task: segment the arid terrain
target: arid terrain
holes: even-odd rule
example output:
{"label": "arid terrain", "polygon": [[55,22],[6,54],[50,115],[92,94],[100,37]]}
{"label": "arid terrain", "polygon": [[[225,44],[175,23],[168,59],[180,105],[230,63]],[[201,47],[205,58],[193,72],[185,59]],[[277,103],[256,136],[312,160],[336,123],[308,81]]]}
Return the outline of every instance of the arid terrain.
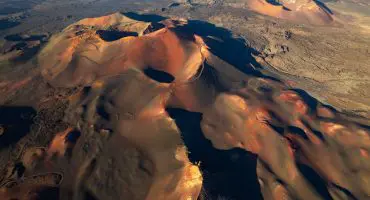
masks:
{"label": "arid terrain", "polygon": [[0,98],[0,199],[91,199],[95,200],[138,199],[167,199],[172,200],[207,199],[251,199],[284,200],[291,199],[314,200],[370,199],[370,3],[366,0],[179,0],[140,0],[64,0],[0,0],[0,90],[2,94]]}

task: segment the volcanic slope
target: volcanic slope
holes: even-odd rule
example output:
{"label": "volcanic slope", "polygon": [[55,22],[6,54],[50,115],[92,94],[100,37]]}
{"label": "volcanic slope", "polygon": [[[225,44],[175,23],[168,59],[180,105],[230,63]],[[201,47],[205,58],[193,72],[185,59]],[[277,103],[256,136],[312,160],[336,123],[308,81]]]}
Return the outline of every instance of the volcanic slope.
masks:
{"label": "volcanic slope", "polygon": [[[57,136],[47,152],[61,155],[56,161],[63,169],[64,177],[60,186],[60,199],[215,199],[224,197],[230,199],[368,199],[370,195],[370,138],[369,127],[351,120],[328,105],[322,104],[302,90],[289,87],[277,75],[258,66],[251,55],[252,51],[245,46],[243,41],[232,37],[227,31],[204,22],[178,19],[148,20],[149,16],[116,13],[108,16],[85,19],[69,26],[60,33],[53,36],[37,57],[42,76],[55,88],[82,88],[70,98],[65,120],[73,126]],[[2,188],[0,195],[10,198],[23,198],[17,191],[35,191],[24,181],[19,181]]]}
{"label": "volcanic slope", "polygon": [[324,4],[319,1],[311,0],[228,0],[220,1],[198,0],[190,1],[193,5],[197,4],[204,5],[213,5],[219,3],[224,5],[233,7],[238,8],[247,8],[261,14],[282,19],[289,20],[294,22],[301,23],[316,25],[323,25],[332,24],[334,20],[334,15]]}

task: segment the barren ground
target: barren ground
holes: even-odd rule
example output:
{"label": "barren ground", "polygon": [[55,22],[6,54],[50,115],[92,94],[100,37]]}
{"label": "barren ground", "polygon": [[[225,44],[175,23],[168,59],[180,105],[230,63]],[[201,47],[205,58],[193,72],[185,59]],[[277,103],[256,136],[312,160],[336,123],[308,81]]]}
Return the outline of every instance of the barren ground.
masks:
{"label": "barren ground", "polygon": [[[255,199],[277,195],[285,195],[294,199],[300,197],[296,192],[302,187],[307,189],[305,196],[320,199],[340,199],[341,195],[350,198],[366,199],[369,173],[369,150],[367,133],[370,123],[370,6],[367,0],[331,0],[323,1],[335,15],[335,22],[319,26],[278,19],[253,12],[244,7],[231,6],[220,1],[189,1],[193,3],[167,1],[74,0],[65,1],[49,0],[24,1],[20,0],[0,0],[0,127],[0,186],[17,185],[14,191],[31,191],[30,187],[44,185],[50,187],[44,199],[60,196],[56,188],[81,181],[84,188],[85,197],[99,190],[94,179],[81,175],[82,179],[74,180],[67,170],[70,163],[77,168],[94,162],[89,158],[95,150],[86,151],[86,143],[91,146],[113,130],[125,136],[123,144],[119,143],[121,136],[115,136],[104,146],[103,157],[97,161],[104,172],[110,173],[109,156],[116,158],[120,155],[113,149],[126,145],[123,155],[135,155],[135,159],[121,160],[114,166],[129,165],[128,172],[122,172],[124,180],[131,179],[133,185],[142,183],[133,181],[127,174],[136,174],[140,179],[172,185],[157,176],[152,180],[148,165],[157,166],[163,174],[175,169],[176,182],[199,172],[188,166],[199,166],[203,177],[202,196],[209,199],[221,198],[242,199],[246,196]],[[214,48],[212,52],[222,62],[211,56],[207,63],[212,70],[205,72],[204,83],[195,82],[194,97],[184,96],[182,89],[169,93],[178,95],[166,111],[166,115],[157,121],[143,120],[147,126],[141,126],[142,121],[126,122],[125,126],[134,129],[101,128],[98,139],[87,137],[91,132],[85,117],[92,115],[107,115],[98,111],[78,111],[87,107],[100,107],[90,99],[119,96],[110,88],[120,87],[134,97],[141,97],[141,101],[122,99],[122,106],[141,104],[155,105],[156,101],[147,100],[163,88],[144,78],[135,70],[114,80],[103,80],[103,91],[110,91],[109,95],[97,92],[85,83],[71,86],[55,87],[55,79],[41,74],[47,59],[39,59],[39,54],[55,35],[71,24],[88,17],[96,17],[110,14],[120,12],[142,23],[156,23],[167,18],[179,19],[184,18],[189,21],[191,32],[205,38],[205,44]],[[236,92],[243,100],[222,93],[234,91],[234,80],[245,76],[228,68],[232,65],[248,75],[248,91],[270,86],[288,102],[304,102],[307,107],[311,107],[310,102],[315,102],[317,109],[299,119],[319,124],[325,139],[319,137],[327,147],[319,147],[315,136],[308,136],[310,141],[306,143],[287,134],[295,123],[283,121],[284,116],[302,116],[293,110],[285,111],[285,105],[268,92],[247,98],[243,91]],[[248,117],[234,110],[230,103],[241,109],[240,101],[246,101],[248,106],[255,107],[256,103],[269,112],[265,115],[258,107],[248,111],[248,115],[273,116],[269,109],[275,108],[281,118],[269,124],[275,128],[274,137],[248,138],[241,143],[230,139],[225,133],[234,134],[227,127],[236,125],[226,119],[245,120],[254,128],[264,130],[265,125],[258,121],[248,121]],[[82,136],[71,155],[71,159],[48,165],[38,164],[35,160],[50,151],[51,142],[76,129]],[[288,155],[292,148],[301,160],[294,161],[297,168],[300,187],[288,181],[286,171],[274,167],[293,163]],[[166,154],[159,159],[156,155],[145,155],[145,151],[161,152],[158,146],[165,146],[167,151],[176,151],[177,160],[166,160],[171,166],[166,168],[159,164],[161,159],[167,159]],[[151,187],[149,182],[141,186],[150,192],[135,191],[135,198],[142,199],[143,195],[156,196],[162,188]],[[146,138],[157,142],[147,144],[145,138],[128,138],[125,134],[151,131],[158,136]],[[172,195],[187,193],[197,196],[199,183],[187,190],[175,188]],[[280,152],[272,155],[261,150],[250,140],[256,140],[272,152]],[[302,99],[283,92],[286,88],[299,93]],[[206,88],[214,86],[217,94],[214,99]],[[190,155],[175,148],[174,144],[188,148]],[[313,154],[336,157],[327,162]],[[136,92],[131,88],[148,89],[145,95]],[[114,35],[112,41],[106,40],[102,46],[108,45],[121,36]],[[113,55],[121,50],[116,46],[111,46],[116,50],[103,55]],[[57,79],[62,86],[73,79]],[[94,126],[105,126],[105,120],[98,120]],[[250,67],[264,75],[249,74]],[[279,138],[284,138],[296,144],[289,146]],[[340,174],[344,171],[353,177],[347,179]],[[201,102],[194,107],[183,102]],[[224,121],[224,126],[212,123],[217,120]],[[220,74],[220,80],[213,80],[214,73]],[[116,122],[110,118],[108,126],[115,126]],[[205,131],[205,126],[213,127],[216,131]],[[343,131],[335,137],[330,134],[338,130]],[[320,163],[327,168],[314,165],[316,159]],[[175,129],[168,120],[176,120]],[[54,49],[63,51],[65,47],[61,45]],[[279,80],[279,84],[271,84],[270,80]],[[261,189],[262,182],[256,182],[263,179],[266,187]],[[87,70],[85,77],[88,83],[90,77]],[[148,158],[154,163],[141,163]],[[346,138],[350,130],[355,136]],[[174,73],[171,68],[164,68],[169,73]],[[227,84],[220,90],[217,84]],[[342,125],[326,123],[331,120]],[[168,140],[156,141],[159,136]],[[187,45],[184,52],[192,52]],[[223,62],[230,64],[221,68]],[[147,73],[146,69],[134,66]],[[139,60],[141,55],[133,53]],[[114,106],[121,112],[119,104]],[[100,199],[106,199],[102,192]],[[226,135],[214,136],[222,132]],[[136,171],[136,163],[141,170]],[[157,112],[156,107],[148,106]],[[355,180],[357,176],[365,178]],[[226,181],[231,184],[224,187]],[[134,143],[139,140],[139,147]],[[219,111],[225,108],[230,111]],[[325,125],[321,126],[324,117]],[[295,149],[298,144],[303,146]]]}

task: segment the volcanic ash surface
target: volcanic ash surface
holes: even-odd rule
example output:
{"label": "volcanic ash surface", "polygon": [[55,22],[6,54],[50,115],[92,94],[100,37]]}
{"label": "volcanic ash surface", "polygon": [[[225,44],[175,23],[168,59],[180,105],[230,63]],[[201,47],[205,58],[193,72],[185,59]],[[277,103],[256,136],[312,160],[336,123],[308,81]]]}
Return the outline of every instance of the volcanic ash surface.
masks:
{"label": "volcanic ash surface", "polygon": [[[215,199],[221,196],[239,199],[257,198],[272,199],[367,199],[370,195],[370,158],[370,137],[368,127],[351,121],[331,107],[319,102],[302,90],[289,88],[278,77],[252,66],[252,60],[234,56],[235,52],[246,48],[242,42],[229,36],[217,35],[217,27],[212,31],[198,28],[206,26],[198,22],[175,19],[156,22],[143,21],[117,13],[109,16],[85,19],[69,26],[60,33],[53,36],[37,57],[43,76],[53,87],[66,88],[81,88],[70,100],[65,119],[74,126],[57,135],[47,153],[57,153],[59,157],[56,162],[64,169],[63,180],[49,180],[50,184],[60,183],[60,199],[193,199],[202,198]],[[16,195],[11,191],[29,190],[27,179],[0,191],[2,195]],[[248,170],[256,176],[227,183],[228,174],[242,173]],[[250,166],[239,171],[226,171],[227,167],[244,160],[249,158]],[[218,187],[216,192],[214,187],[226,184],[242,190],[230,192]],[[253,156],[239,157],[230,151],[236,150]],[[255,190],[243,189],[248,185],[254,185]]]}

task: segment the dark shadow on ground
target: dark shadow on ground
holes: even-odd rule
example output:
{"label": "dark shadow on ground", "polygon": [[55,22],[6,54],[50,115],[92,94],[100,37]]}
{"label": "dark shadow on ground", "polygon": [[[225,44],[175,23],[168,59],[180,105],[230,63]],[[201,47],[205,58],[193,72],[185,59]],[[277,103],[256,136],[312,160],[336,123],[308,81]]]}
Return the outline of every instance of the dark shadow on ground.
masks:
{"label": "dark shadow on ground", "polygon": [[328,200],[333,200],[326,186],[326,181],[316,172],[310,167],[306,165],[300,163],[296,163],[299,170],[305,178],[315,189],[318,194],[320,194],[323,199]]}
{"label": "dark shadow on ground", "polygon": [[152,79],[161,83],[171,83],[176,79],[172,75],[163,71],[157,70],[151,67],[149,67],[143,70],[144,74],[151,78]]}
{"label": "dark shadow on ground", "polygon": [[45,187],[41,188],[37,191],[34,192],[36,193],[38,198],[36,199],[44,200],[48,199],[52,200],[50,199],[55,199],[55,200],[59,199],[59,188],[55,187]]}
{"label": "dark shadow on ground", "polygon": [[18,55],[8,60],[16,64],[26,62],[33,58],[39,51],[42,46],[46,41],[47,43],[48,36],[46,35],[30,35],[14,34],[12,35],[8,35],[4,37],[6,41],[4,45],[0,48],[0,53],[4,53],[2,54],[13,52],[11,51],[16,51],[20,52],[19,55]]}
{"label": "dark shadow on ground", "polygon": [[33,119],[37,112],[31,107],[16,107],[0,106],[0,124],[2,133],[0,137],[0,149],[5,148],[12,144],[14,144],[20,140],[25,135],[30,132],[30,128],[33,122]]}
{"label": "dark shadow on ground", "polygon": [[[261,77],[280,82],[280,80],[272,76],[262,73],[263,67],[254,59],[253,54],[259,54],[256,50],[246,45],[246,41],[242,38],[234,37],[231,31],[227,29],[221,27],[217,27],[210,23],[204,21],[196,20],[188,20],[188,24],[178,26],[172,29],[181,37],[185,37],[191,40],[194,39],[193,35],[195,34],[202,37],[207,46],[209,47],[212,54],[213,54],[245,74],[256,77]],[[125,15],[135,20],[136,20],[154,23],[158,23],[167,18],[157,15],[142,14],[130,13],[122,13]]]}
{"label": "dark shadow on ground", "polygon": [[255,200],[262,199],[256,173],[256,156],[241,149],[225,150],[218,150],[213,147],[210,141],[205,138],[201,130],[200,125],[202,117],[202,113],[189,112],[182,109],[168,108],[167,111],[172,119],[173,118],[181,132],[185,144],[189,152],[189,159],[194,163],[199,163],[204,177],[203,191],[200,199],[216,199],[219,197],[225,197],[226,199],[239,200],[243,200],[247,198]]}
{"label": "dark shadow on ground", "polygon": [[125,32],[114,30],[99,30],[96,32],[100,37],[100,38],[104,40],[105,41],[111,42],[112,41],[118,40],[124,37],[131,36],[137,36],[139,35],[135,32]]}
{"label": "dark shadow on ground", "polygon": [[7,29],[12,28],[21,24],[20,22],[15,21],[11,21],[7,19],[1,19],[0,22],[0,31],[3,30]]}
{"label": "dark shadow on ground", "polygon": [[175,31],[180,35],[184,33],[189,35],[194,34],[201,36],[208,47],[211,53],[238,69],[240,71],[248,75],[257,77],[261,77],[271,79],[278,81],[275,77],[269,77],[259,71],[264,68],[253,58],[252,54],[259,54],[256,50],[247,46],[245,40],[241,38],[234,37],[230,31],[226,29],[219,27],[207,22],[196,20],[190,20],[187,25],[183,26],[176,27]]}
{"label": "dark shadow on ground", "polygon": [[277,0],[267,0],[267,2],[273,5],[279,6],[277,5],[283,5]]}
{"label": "dark shadow on ground", "polygon": [[[329,7],[324,4],[324,3],[319,0],[314,0],[316,4],[317,4],[322,8],[331,14],[334,14]],[[329,2],[331,1],[326,1]]]}
{"label": "dark shadow on ground", "polygon": [[27,35],[15,34],[11,34],[13,35],[8,35],[4,37],[5,40],[10,41],[32,41],[41,40],[39,41],[46,39],[47,36],[45,35]]}
{"label": "dark shadow on ground", "polygon": [[26,48],[22,49],[23,52],[21,56],[17,57],[16,58],[11,60],[12,62],[17,64],[18,63],[24,63],[30,60],[40,51],[41,47],[41,45],[37,45],[39,46],[35,46],[30,48]]}
{"label": "dark shadow on ground", "polygon": [[319,101],[313,97],[305,91],[301,89],[291,89],[295,92],[298,93],[300,97],[304,100],[310,109],[311,112],[316,112],[316,111],[318,104]]}
{"label": "dark shadow on ground", "polygon": [[180,6],[181,4],[177,2],[175,2],[170,4],[169,3],[168,8],[172,8]]}
{"label": "dark shadow on ground", "polygon": [[131,12],[122,13],[122,14],[132,19],[139,21],[143,21],[148,22],[157,23],[167,18],[164,17],[159,15],[151,14],[140,14],[132,12]]}

